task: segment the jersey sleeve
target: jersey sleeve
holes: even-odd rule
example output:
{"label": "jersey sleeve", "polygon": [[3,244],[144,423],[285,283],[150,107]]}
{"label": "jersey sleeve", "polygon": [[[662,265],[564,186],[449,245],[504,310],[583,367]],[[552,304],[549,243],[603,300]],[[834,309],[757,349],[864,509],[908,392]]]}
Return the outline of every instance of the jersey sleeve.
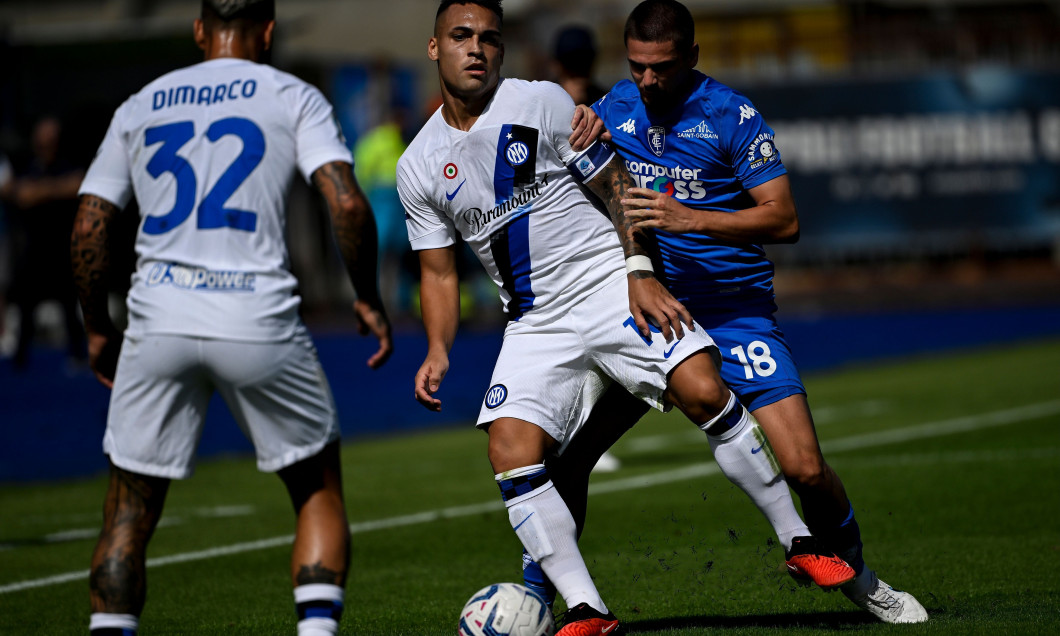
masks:
{"label": "jersey sleeve", "polygon": [[79,195],[95,195],[121,208],[127,205],[133,194],[133,188],[129,160],[122,128],[128,106],[128,101],[115,112],[104,138],[79,188]]}
{"label": "jersey sleeve", "polygon": [[405,213],[406,227],[410,243],[414,251],[447,247],[455,243],[456,231],[452,222],[443,212],[432,205],[422,191],[421,185],[403,156],[397,167],[397,191]]}
{"label": "jersey sleeve", "polygon": [[607,118],[607,114],[611,92],[606,93],[589,107],[603,120],[606,126]]}
{"label": "jersey sleeve", "polygon": [[556,150],[560,159],[567,167],[572,176],[581,183],[586,183],[592,180],[614,156],[614,151],[608,144],[597,141],[581,152],[574,151],[570,144],[569,139],[572,131],[571,124],[575,110],[574,102],[561,86],[548,82],[541,82],[544,87],[542,101],[543,114],[542,119],[547,131],[548,136]]}
{"label": "jersey sleeve", "polygon": [[296,131],[297,162],[304,178],[309,181],[313,172],[325,164],[336,161],[353,164],[353,160],[331,106],[318,89],[303,83],[297,90],[300,105]]}
{"label": "jersey sleeve", "polygon": [[786,170],[782,163],[779,151],[774,143],[774,131],[769,127],[750,101],[740,93],[734,91],[724,103],[721,109],[720,118],[724,146],[729,155],[733,172],[744,188],[748,190],[785,174]]}
{"label": "jersey sleeve", "polygon": [[557,152],[561,161],[569,166],[578,154],[570,146],[569,139],[571,132],[571,123],[575,109],[575,104],[568,94],[557,84],[549,82],[540,82],[539,106],[542,110],[542,121],[548,138]]}

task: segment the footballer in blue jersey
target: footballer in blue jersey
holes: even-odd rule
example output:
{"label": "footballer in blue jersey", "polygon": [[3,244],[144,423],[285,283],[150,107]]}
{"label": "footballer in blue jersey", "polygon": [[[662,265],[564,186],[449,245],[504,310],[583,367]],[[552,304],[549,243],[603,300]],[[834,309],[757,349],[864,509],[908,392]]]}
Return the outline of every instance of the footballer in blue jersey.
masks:
{"label": "footballer in blue jersey", "polygon": [[[690,70],[687,100],[661,113],[647,109],[636,84],[624,79],[592,107],[612,134],[611,144],[617,149],[634,180],[647,191],[637,200],[648,206],[664,196],[694,211],[736,212],[756,207],[758,202],[751,192],[762,185],[769,194],[780,184],[770,184],[786,174],[773,139],[774,134],[746,97],[696,70]],[[650,221],[659,221],[646,212],[639,222],[653,229],[658,248],[659,277],[671,291],[720,342],[725,363],[721,369],[726,382],[752,411],[794,394],[805,394],[794,360],[773,317],[773,267],[760,243],[786,241],[796,237],[797,220],[790,196],[775,204],[784,220],[767,235],[755,236],[755,242],[736,241],[697,231],[686,232],[654,229]]]}
{"label": "footballer in blue jersey", "polygon": [[[694,39],[694,21],[687,8],[674,0],[645,0],[634,9],[626,23],[624,38],[633,81],[623,80],[588,110],[580,110],[575,118],[575,135],[607,127],[601,137],[615,147],[637,184],[623,200],[627,220],[636,229],[653,234],[657,242],[656,274],[713,338],[724,356],[721,376],[760,423],[771,442],[786,479],[800,497],[806,522],[820,543],[847,561],[859,575],[840,588],[848,598],[886,623],[914,623],[926,621],[929,614],[913,596],[881,582],[863,560],[859,527],[841,480],[823,459],[801,380],[787,344],[774,318],[773,267],[761,245],[797,241],[798,219],[790,185],[770,129],[750,99],[696,70],[699,51]],[[589,464],[646,412],[613,387],[598,403],[582,430],[581,443],[596,448],[574,447],[550,466],[552,479],[573,512],[583,510]]]}

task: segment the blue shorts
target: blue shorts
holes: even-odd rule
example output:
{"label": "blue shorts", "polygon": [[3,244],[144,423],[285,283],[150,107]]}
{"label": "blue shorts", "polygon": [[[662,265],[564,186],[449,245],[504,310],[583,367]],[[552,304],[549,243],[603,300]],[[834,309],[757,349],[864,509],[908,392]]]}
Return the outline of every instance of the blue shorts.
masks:
{"label": "blue shorts", "polygon": [[789,346],[774,317],[775,305],[770,302],[754,302],[735,311],[706,310],[686,304],[695,319],[715,341],[722,356],[721,377],[750,412],[790,396],[806,392]]}

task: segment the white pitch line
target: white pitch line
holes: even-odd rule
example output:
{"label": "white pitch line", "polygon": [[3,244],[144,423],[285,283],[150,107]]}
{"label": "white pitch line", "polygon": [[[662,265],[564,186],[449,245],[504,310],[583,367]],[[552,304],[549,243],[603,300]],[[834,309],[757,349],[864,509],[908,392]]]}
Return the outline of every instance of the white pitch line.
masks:
{"label": "white pitch line", "polygon": [[[890,408],[887,402],[879,400],[868,400],[840,406],[813,408],[813,418],[815,426],[819,429],[824,425],[847,419],[870,417],[876,416],[886,412]],[[686,444],[691,444],[704,439],[704,433],[694,428],[682,432],[643,436],[637,437],[626,442],[621,446],[622,454],[634,454],[652,452],[671,447]]]}
{"label": "white pitch line", "polygon": [[953,434],[1012,424],[1018,422],[1050,416],[1060,413],[1060,399],[978,415],[961,417],[942,421],[854,436],[820,443],[823,451],[839,452],[904,442],[926,438]]}
{"label": "white pitch line", "polygon": [[[822,443],[822,448],[832,452],[840,452],[994,427],[1060,414],[1060,400],[1056,400],[973,416],[969,416],[875,433],[853,436]],[[434,510],[395,517],[351,524],[350,529],[353,534],[433,522],[438,520],[464,517],[502,509],[502,501],[494,501]],[[715,463],[702,463],[652,474],[613,480],[591,485],[588,494],[595,495],[643,488],[718,474],[719,470]],[[289,545],[293,542],[293,534],[262,540],[235,544],[200,551],[176,554],[147,560],[148,568],[200,560]],[[87,569],[0,586],[0,594],[4,594],[87,579],[90,573]]]}

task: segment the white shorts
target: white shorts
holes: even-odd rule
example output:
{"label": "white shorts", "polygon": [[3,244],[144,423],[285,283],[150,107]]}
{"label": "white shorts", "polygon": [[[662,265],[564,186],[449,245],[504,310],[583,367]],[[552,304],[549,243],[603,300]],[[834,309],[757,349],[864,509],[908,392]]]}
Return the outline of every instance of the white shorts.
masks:
{"label": "white shorts", "polygon": [[271,473],[317,454],[329,443],[341,437],[333,398],[309,334],[301,324],[290,340],[279,342],[243,342],[170,335],[126,336],[122,346],[111,399],[102,449],[118,467],[142,474],[173,479],[189,478],[194,470],[195,457],[209,401],[215,390],[223,397],[239,426],[255,447],[258,469]]}
{"label": "white shorts", "polygon": [[620,277],[575,305],[562,317],[548,324],[531,326],[521,322],[508,322],[491,383],[480,411],[477,426],[482,427],[501,417],[517,418],[537,425],[564,446],[583,424],[591,409],[612,379],[658,410],[666,411],[671,407],[663,401],[670,373],[678,364],[694,354],[715,346],[710,336],[697,324],[694,332],[685,327],[683,339],[667,343],[661,333],[653,332],[650,340],[645,340],[636,328],[629,310],[626,277]]}

